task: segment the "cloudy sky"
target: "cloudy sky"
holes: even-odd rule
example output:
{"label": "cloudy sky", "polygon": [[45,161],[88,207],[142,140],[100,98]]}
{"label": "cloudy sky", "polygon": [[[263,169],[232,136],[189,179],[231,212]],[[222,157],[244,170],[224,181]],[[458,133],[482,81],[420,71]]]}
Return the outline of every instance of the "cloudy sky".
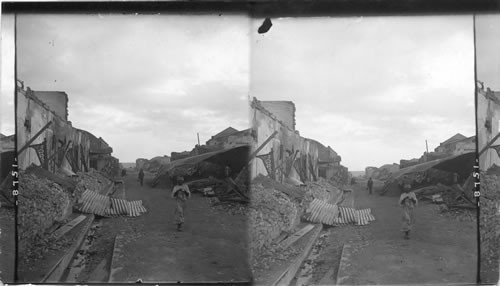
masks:
{"label": "cloudy sky", "polygon": [[[296,106],[296,128],[302,136],[315,139],[331,147],[342,156],[342,163],[351,170],[363,170],[367,166],[379,166],[421,156],[426,148],[425,139],[431,151],[441,142],[458,133],[468,136],[475,136],[474,109],[474,63],[473,16],[427,16],[419,17],[282,18],[272,19],[273,25],[267,34],[252,34],[251,63],[251,96],[263,100],[292,100]],[[254,31],[263,20],[256,20],[252,23]]]}
{"label": "cloudy sky", "polygon": [[1,30],[0,34],[1,38],[0,43],[0,53],[1,57],[0,60],[0,108],[0,133],[7,135],[11,135],[15,133],[14,120],[14,60],[13,53],[15,48],[13,32],[13,17],[2,15],[1,18]]}
{"label": "cloudy sky", "polygon": [[492,15],[485,14],[476,16],[476,36],[477,66],[478,80],[484,82],[485,87],[489,87],[495,91],[500,91],[500,14]]}
{"label": "cloudy sky", "polygon": [[48,91],[65,91],[69,96],[69,119],[75,127],[86,130],[105,139],[114,149],[114,155],[124,162],[131,162],[140,157],[150,158],[176,151],[191,150],[197,142],[197,131],[202,144],[220,131],[230,126],[239,130],[248,128],[249,54],[249,19],[243,16],[231,15],[176,16],[171,15],[22,15],[18,17],[17,55],[18,59],[18,78],[33,90]]}

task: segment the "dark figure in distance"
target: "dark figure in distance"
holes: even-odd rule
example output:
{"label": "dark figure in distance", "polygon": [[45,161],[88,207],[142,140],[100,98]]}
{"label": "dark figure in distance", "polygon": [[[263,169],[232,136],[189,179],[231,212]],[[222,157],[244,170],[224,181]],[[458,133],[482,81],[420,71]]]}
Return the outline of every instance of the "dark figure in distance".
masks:
{"label": "dark figure in distance", "polygon": [[122,177],[126,176],[126,170],[124,169],[122,169],[121,175]]}
{"label": "dark figure in distance", "polygon": [[354,177],[352,177],[351,180],[350,184],[352,185],[356,184],[356,181]]}
{"label": "dark figure in distance", "polygon": [[139,182],[141,186],[143,186],[144,172],[142,168],[141,168],[138,175]]}
{"label": "dark figure in distance", "polygon": [[373,182],[372,178],[370,177],[367,183],[367,187],[369,191],[369,194],[372,194]]}

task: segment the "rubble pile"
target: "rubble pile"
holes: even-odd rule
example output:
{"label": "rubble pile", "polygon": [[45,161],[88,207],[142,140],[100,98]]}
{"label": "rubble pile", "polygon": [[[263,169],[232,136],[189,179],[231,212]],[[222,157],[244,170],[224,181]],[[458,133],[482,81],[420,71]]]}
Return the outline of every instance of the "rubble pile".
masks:
{"label": "rubble pile", "polygon": [[304,197],[303,201],[306,206],[316,198],[317,199],[329,201],[337,197],[342,191],[338,187],[334,186],[331,182],[326,180],[320,177],[319,180],[315,182],[307,182],[303,188],[304,192]]}
{"label": "rubble pile", "polygon": [[400,186],[406,183],[410,183],[414,190],[435,185],[439,183],[449,185],[453,183],[453,175],[449,172],[433,169],[432,168],[422,172],[411,172],[404,175],[396,178],[392,177],[385,181],[380,193],[382,195],[395,196],[399,196],[401,192]]}
{"label": "rubble pile", "polygon": [[74,196],[76,198],[80,198],[83,193],[86,189],[96,192],[98,192],[108,186],[112,182],[108,178],[98,171],[91,169],[88,173],[81,172],[77,173],[76,181],[77,183]]}
{"label": "rubble pile", "polygon": [[61,186],[45,178],[39,178],[33,174],[21,172],[19,179],[19,229],[18,227],[19,234],[18,238],[20,243],[19,248],[21,256],[28,255],[31,249],[42,242],[46,230],[52,226],[54,222],[63,220],[71,214],[72,205],[71,194],[64,191]]}
{"label": "rubble pile", "polygon": [[299,218],[300,214],[298,206],[285,194],[275,189],[265,187],[261,184],[253,184],[251,191],[251,201],[248,213],[250,251],[252,254],[252,260],[256,259],[260,250],[264,245],[268,245],[284,231],[292,230]]}
{"label": "rubble pile", "polygon": [[496,174],[481,174],[481,197],[480,220],[481,242],[482,257],[484,257],[483,261],[488,265],[492,265],[494,269],[498,269],[500,242],[500,175]]}
{"label": "rubble pile", "polygon": [[338,166],[332,170],[334,171],[331,178],[329,178],[329,182],[334,185],[337,186],[341,186],[347,184],[349,179],[349,172],[347,168],[343,166]]}
{"label": "rubble pile", "polygon": [[248,210],[249,236],[251,259],[251,265],[255,266],[263,259],[276,254],[275,243],[279,236],[294,229],[300,222],[303,214],[311,201],[317,198],[326,199],[330,199],[338,189],[325,180],[308,183],[304,186],[298,187],[291,185],[281,184],[267,177],[259,176],[253,180],[250,195],[251,202]]}

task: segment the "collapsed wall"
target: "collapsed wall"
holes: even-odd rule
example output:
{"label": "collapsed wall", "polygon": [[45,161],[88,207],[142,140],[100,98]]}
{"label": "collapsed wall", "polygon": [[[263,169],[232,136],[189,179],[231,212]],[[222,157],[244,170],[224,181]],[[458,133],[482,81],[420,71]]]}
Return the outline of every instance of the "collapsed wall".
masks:
{"label": "collapsed wall", "polygon": [[500,175],[496,174],[481,174],[481,200],[480,217],[481,247],[483,260],[481,260],[484,266],[488,265],[492,266],[492,269],[498,269],[499,265],[500,233],[500,192],[499,194],[500,186]]}
{"label": "collapsed wall", "polygon": [[32,166],[25,171],[20,172],[19,181],[19,243],[20,257],[25,257],[30,255],[31,250],[39,245],[42,245],[48,233],[47,232],[55,223],[62,222],[70,216],[73,208],[83,192],[88,189],[91,190],[99,191],[110,185],[111,181],[97,171],[93,170],[87,173],[80,173],[73,179],[53,174],[39,167]]}
{"label": "collapsed wall", "polygon": [[18,230],[19,248],[20,256],[23,257],[30,247],[37,244],[47,229],[52,226],[55,221],[61,221],[68,217],[71,213],[72,205],[71,195],[67,192],[59,185],[45,178],[40,178],[33,174],[21,172],[19,176],[19,208],[18,217],[19,221]]}
{"label": "collapsed wall", "polygon": [[259,176],[252,181],[250,194],[251,200],[248,213],[249,234],[249,243],[252,265],[258,262],[259,257],[274,240],[279,237],[282,232],[290,232],[301,222],[301,218],[309,204],[313,199],[330,200],[334,199],[341,194],[340,190],[325,180],[321,179],[317,182],[309,182],[304,186],[298,187],[286,184],[281,184],[267,177]]}

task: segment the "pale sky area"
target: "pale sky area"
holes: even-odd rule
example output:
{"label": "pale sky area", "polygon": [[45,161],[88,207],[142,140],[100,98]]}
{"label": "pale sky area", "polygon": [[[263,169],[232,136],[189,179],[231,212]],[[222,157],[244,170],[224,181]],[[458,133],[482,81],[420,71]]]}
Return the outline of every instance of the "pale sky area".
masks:
{"label": "pale sky area", "polygon": [[14,43],[13,24],[13,17],[3,15],[1,16],[0,49],[0,97],[0,133],[7,135],[11,135],[15,133],[14,120],[14,59],[13,55],[15,47]]}
{"label": "pale sky area", "polygon": [[500,91],[500,14],[481,14],[476,16],[476,36],[477,66],[478,80],[484,82],[485,88],[488,87],[495,91]]}
{"label": "pale sky area", "polygon": [[[18,15],[17,53],[18,61],[18,78],[33,90],[46,91],[65,91],[69,97],[69,118],[74,127],[86,130],[99,137],[103,137],[114,149],[113,155],[123,162],[134,162],[138,158],[149,158],[192,149],[197,143],[197,131],[202,145],[213,135],[230,126],[239,130],[249,128],[248,111],[249,69],[249,18],[244,16],[219,14],[190,16],[156,15]],[[2,102],[11,100],[12,87],[2,85]],[[11,121],[2,119],[2,132],[9,133]],[[6,31],[1,34],[12,38],[12,29]]]}
{"label": "pale sky area", "polygon": [[[114,149],[114,155],[124,162],[130,162],[139,157],[149,158],[175,151],[191,150],[197,142],[196,133],[200,132],[201,143],[228,126],[241,130],[249,127],[247,95],[263,100],[290,100],[295,103],[297,128],[302,136],[317,140],[332,148],[342,156],[342,164],[354,171],[370,166],[398,163],[400,159],[418,158],[424,153],[427,139],[430,152],[442,142],[457,133],[467,136],[475,135],[474,110],[474,52],[472,15],[450,16],[291,18],[272,19],[273,27],[265,34],[256,33],[263,19],[251,20],[244,16],[128,16],[26,15],[18,17],[18,77],[34,90],[65,91],[69,96],[69,118],[74,126],[103,137]],[[13,35],[12,17],[2,15],[1,133],[10,134],[14,132],[13,113]],[[490,57],[499,57],[500,41],[478,48],[478,78],[495,90],[500,90],[499,74],[500,66],[491,64]],[[494,37],[492,27],[498,27],[500,22],[497,16],[477,20],[477,40]]]}
{"label": "pale sky area", "polygon": [[[420,158],[426,148],[425,139],[431,152],[441,142],[458,133],[468,136],[475,136],[474,93],[474,63],[473,16],[464,16],[379,17],[321,18],[290,18],[272,19],[273,25],[269,32],[262,34],[252,34],[251,63],[251,96],[263,100],[292,100],[296,107],[296,128],[304,137],[318,140],[326,146],[330,145],[342,158],[342,164],[352,171],[363,170],[367,166],[380,166],[384,164],[399,163],[400,159]],[[254,31],[263,21],[259,19],[252,22]]]}

